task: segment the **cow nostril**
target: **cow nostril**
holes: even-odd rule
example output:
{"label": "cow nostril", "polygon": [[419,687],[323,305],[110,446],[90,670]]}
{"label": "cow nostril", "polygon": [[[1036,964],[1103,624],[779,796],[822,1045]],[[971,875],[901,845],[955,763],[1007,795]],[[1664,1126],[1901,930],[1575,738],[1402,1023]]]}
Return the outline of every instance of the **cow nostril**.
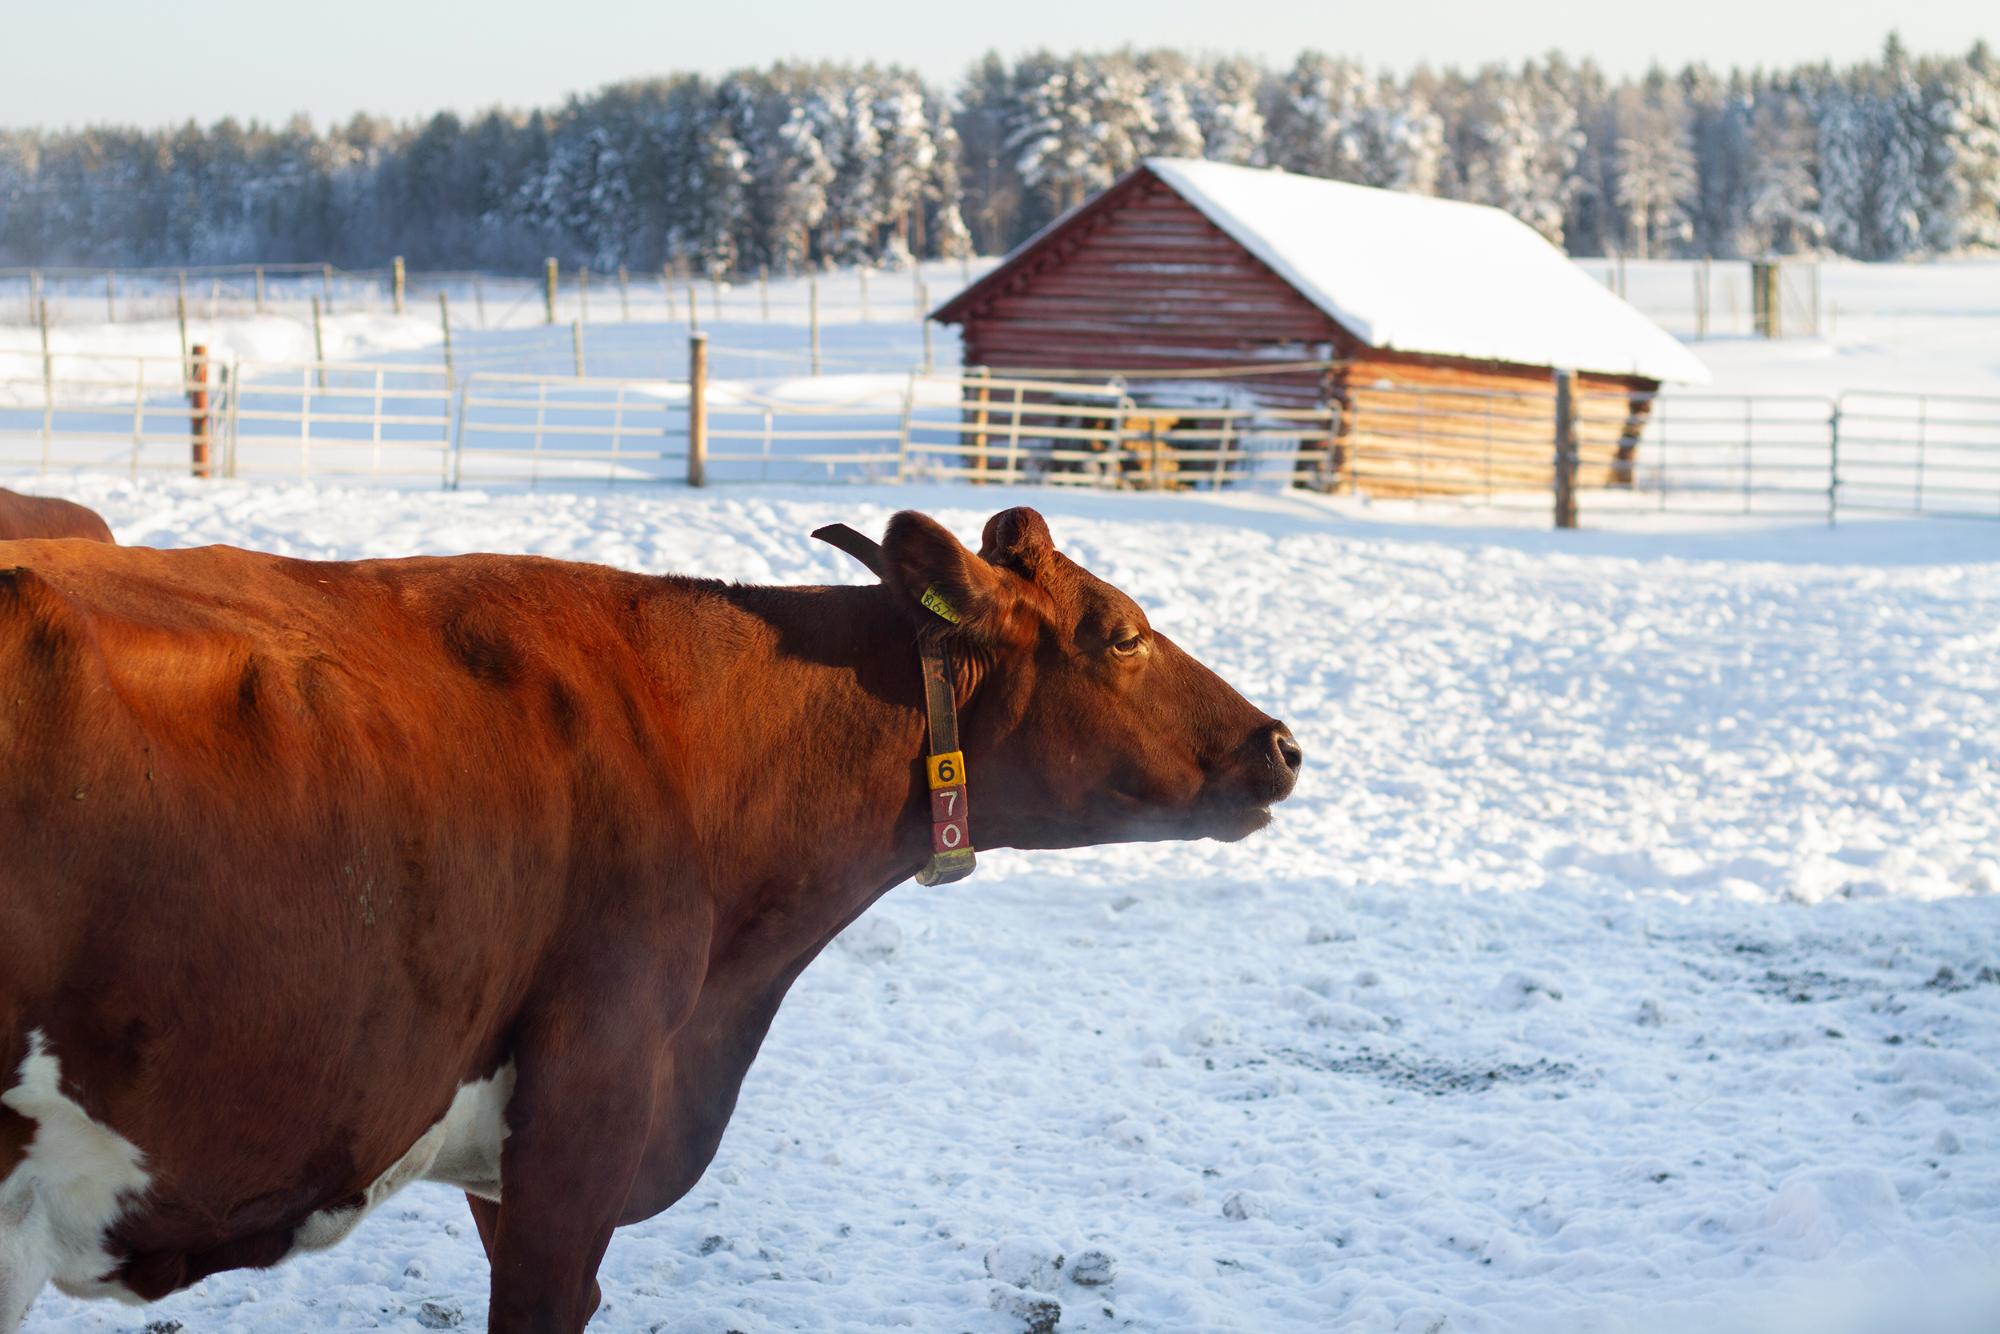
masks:
{"label": "cow nostril", "polygon": [[1279,760],[1285,768],[1295,775],[1301,770],[1303,761],[1303,752],[1293,735],[1283,724],[1276,724],[1273,733],[1273,748]]}

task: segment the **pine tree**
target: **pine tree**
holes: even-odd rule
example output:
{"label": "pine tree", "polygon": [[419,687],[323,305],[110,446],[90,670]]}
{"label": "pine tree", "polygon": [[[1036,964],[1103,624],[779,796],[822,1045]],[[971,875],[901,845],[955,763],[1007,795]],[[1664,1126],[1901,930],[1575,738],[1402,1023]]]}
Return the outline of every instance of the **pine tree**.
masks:
{"label": "pine tree", "polygon": [[1926,175],[1925,244],[1939,252],[2000,247],[2000,71],[1991,53],[1981,44],[1965,59],[1948,62],[1936,72],[1926,92],[1932,148]]}
{"label": "pine tree", "polygon": [[1892,33],[1886,43],[1881,75],[1882,91],[1872,102],[1875,155],[1871,215],[1868,219],[1872,258],[1898,259],[1921,248],[1924,238],[1924,209],[1928,178],[1934,170],[1933,127],[1928,116],[1925,95],[1898,37]]}
{"label": "pine tree", "polygon": [[1749,134],[1751,168],[1739,252],[1756,255],[1787,254],[1817,250],[1825,237],[1816,183],[1816,140],[1800,99],[1794,94],[1768,89],[1757,96],[1752,110]]}
{"label": "pine tree", "polygon": [[1265,78],[1256,65],[1244,59],[1224,59],[1207,68],[1195,84],[1192,95],[1192,109],[1206,156],[1214,160],[1240,165],[1260,165],[1265,161],[1266,121],[1259,107],[1259,89]]}
{"label": "pine tree", "polygon": [[1870,186],[1873,165],[1871,146],[1874,98],[1838,84],[1824,89],[1816,100],[1818,183],[1819,207],[1826,239],[1838,253],[1869,258],[1873,254],[1872,205]]}
{"label": "pine tree", "polygon": [[841,262],[859,263],[871,260],[876,233],[885,219],[880,195],[878,166],[881,142],[875,117],[874,87],[864,82],[843,88],[834,83],[812,101],[820,140],[825,146],[835,175],[828,188],[822,255]]}
{"label": "pine tree", "polygon": [[885,254],[892,266],[905,267],[912,261],[912,218],[921,205],[936,162],[937,152],[920,84],[911,76],[892,72],[885,77],[873,109],[880,145],[877,169],[878,210],[892,229]]}
{"label": "pine tree", "polygon": [[1016,70],[1024,73],[1039,56],[1026,57],[1013,70],[995,53],[989,52],[969,70],[958,98],[954,127],[960,139],[964,200],[961,208],[976,248],[995,253],[1006,250],[1016,235],[1016,222],[1033,200],[1018,170],[1017,155],[1009,145],[1022,116],[1016,89]]}
{"label": "pine tree", "polygon": [[1690,208],[1698,181],[1688,140],[1684,114],[1677,92],[1656,69],[1641,88],[1629,89],[1619,98],[1620,133],[1616,146],[1617,185],[1613,194],[1623,213],[1623,234],[1630,253],[1640,258],[1667,256],[1694,234]]}
{"label": "pine tree", "polygon": [[1018,121],[1007,142],[1016,151],[1020,177],[1030,189],[1041,192],[1059,209],[1079,206],[1090,192],[1103,188],[1138,163],[1157,128],[1142,76],[1130,56],[1121,53],[1102,57],[1077,56],[1057,62],[1024,91]]}
{"label": "pine tree", "polygon": [[928,109],[932,120],[932,136],[936,151],[933,169],[924,194],[931,210],[927,235],[930,253],[938,257],[953,258],[973,254],[972,239],[961,211],[962,191],[960,173],[962,145],[948,104],[939,99]]}
{"label": "pine tree", "polygon": [[1145,155],[1187,158],[1202,157],[1205,149],[1203,132],[1194,109],[1195,89],[1199,76],[1192,63],[1175,51],[1148,52],[1138,64],[1153,125],[1144,144]]}

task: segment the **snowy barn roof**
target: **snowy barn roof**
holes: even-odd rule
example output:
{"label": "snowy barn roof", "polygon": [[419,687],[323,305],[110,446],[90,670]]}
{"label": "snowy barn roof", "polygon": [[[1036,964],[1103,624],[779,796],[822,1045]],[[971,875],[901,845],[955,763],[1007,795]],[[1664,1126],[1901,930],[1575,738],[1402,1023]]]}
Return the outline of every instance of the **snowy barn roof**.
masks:
{"label": "snowy barn roof", "polygon": [[[1151,158],[1143,166],[1363,344],[1382,349],[1697,383],[1710,379],[1706,367],[1681,343],[1590,276],[1529,227],[1496,208],[1354,185],[1278,171],[1187,159]],[[1064,219],[1012,252],[1011,262],[1063,227]]]}

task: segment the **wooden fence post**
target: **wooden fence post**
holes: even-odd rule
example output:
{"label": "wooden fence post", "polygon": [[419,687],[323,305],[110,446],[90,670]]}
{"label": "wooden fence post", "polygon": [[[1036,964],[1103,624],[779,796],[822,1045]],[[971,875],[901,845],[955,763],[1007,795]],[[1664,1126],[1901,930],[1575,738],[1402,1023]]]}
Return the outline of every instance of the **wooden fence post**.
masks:
{"label": "wooden fence post", "polygon": [[587,266],[580,266],[578,272],[579,322],[587,322],[588,314],[588,294],[589,270]]}
{"label": "wooden fence post", "polygon": [[186,380],[190,374],[189,347],[187,327],[187,305],[184,287],[177,296],[176,309],[181,355],[182,379]]}
{"label": "wooden fence post", "polygon": [[556,322],[557,287],[559,275],[558,261],[553,257],[545,259],[545,323],[553,326]]}
{"label": "wooden fence post", "polygon": [[617,267],[617,276],[621,310],[621,321],[628,323],[630,319],[629,276],[627,267],[622,264]]}
{"label": "wooden fence post", "polygon": [[1693,272],[1695,291],[1696,336],[1698,340],[1704,340],[1708,336],[1711,269],[1711,259],[1705,255]]}
{"label": "wooden fence post", "polygon": [[40,333],[40,342],[44,396],[41,447],[42,471],[46,472],[49,466],[54,414],[53,367],[49,338],[47,300],[43,299],[38,303],[37,310]]}
{"label": "wooden fence post", "polygon": [[707,336],[699,332],[690,334],[689,349],[689,382],[687,479],[690,486],[699,487],[704,486],[707,445],[707,419],[705,399],[708,377]]}
{"label": "wooden fence post", "polygon": [[923,359],[923,373],[928,376],[933,372],[934,366],[932,325],[927,316],[928,298],[927,285],[920,283],[918,294],[918,316],[922,337]]}
{"label": "wooden fence post", "polygon": [[210,455],[209,370],[207,345],[194,345],[191,350],[193,361],[188,392],[191,414],[191,472],[194,477],[207,479],[212,475]]}
{"label": "wooden fence post", "polygon": [[321,267],[322,287],[322,296],[327,313],[331,314],[333,309],[332,292],[332,279],[333,269],[329,263],[322,263]]}
{"label": "wooden fence post", "polygon": [[686,293],[689,310],[689,325],[691,334],[700,331],[698,304],[698,294],[694,278],[690,272],[686,280]]}
{"label": "wooden fence post", "polygon": [[1574,389],[1574,371],[1557,369],[1555,373],[1554,475],[1554,524],[1557,529],[1574,529],[1577,525],[1577,506],[1575,490],[1578,463]]}
{"label": "wooden fence post", "polygon": [[443,290],[439,290],[438,297],[441,327],[443,338],[443,358],[448,384],[453,374],[454,368],[448,300],[448,294]]}
{"label": "wooden fence post", "polygon": [[810,375],[819,376],[821,367],[820,344],[819,295],[816,274],[808,274],[809,309]]}
{"label": "wooden fence post", "polygon": [[399,316],[405,313],[406,270],[404,256],[393,256],[391,270],[393,312]]}
{"label": "wooden fence post", "polygon": [[571,321],[575,374],[576,378],[585,378],[586,372],[583,329],[581,317]]}
{"label": "wooden fence post", "polygon": [[973,415],[973,466],[975,473],[974,484],[983,484],[988,466],[988,437],[987,432],[990,410],[990,385],[991,373],[988,367],[982,366],[973,369],[972,373],[976,376],[978,384]]}
{"label": "wooden fence post", "polygon": [[770,319],[769,292],[769,274],[768,265],[760,264],[758,275],[761,317],[763,322],[768,323]]}
{"label": "wooden fence post", "polygon": [[1753,260],[1750,265],[1751,273],[1753,324],[1756,334],[1768,339],[1778,339],[1781,335],[1781,294],[1778,262],[1774,260]]}
{"label": "wooden fence post", "polygon": [[859,282],[860,318],[862,322],[867,322],[870,318],[870,311],[868,277],[867,268],[862,264],[857,264],[856,271]]}
{"label": "wooden fence post", "polygon": [[326,388],[325,358],[322,323],[322,298],[315,296],[312,300],[312,321],[314,345],[314,355],[317,366],[317,381],[320,388]]}
{"label": "wooden fence post", "polygon": [[261,314],[265,312],[266,300],[265,270],[262,265],[254,267],[255,312]]}

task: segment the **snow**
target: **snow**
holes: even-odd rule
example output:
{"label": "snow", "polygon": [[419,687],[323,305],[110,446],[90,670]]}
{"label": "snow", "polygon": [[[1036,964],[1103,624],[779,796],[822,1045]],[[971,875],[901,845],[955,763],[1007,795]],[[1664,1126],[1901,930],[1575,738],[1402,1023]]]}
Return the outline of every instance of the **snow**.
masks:
{"label": "snow", "polygon": [[[1297,731],[1308,767],[1271,830],[1247,841],[986,855],[969,883],[894,891],[808,969],[779,1015],[712,1169],[684,1202],[614,1238],[603,1271],[603,1331],[1075,1330],[1366,1331],[1992,1330],[2000,1281],[2000,526],[1941,520],[1690,528],[1633,520],[1561,535],[1298,497],[977,493],[964,488],[438,491],[80,476],[19,482],[93,503],[130,543],[228,542],[327,558],[495,548],[756,581],[856,582],[864,572],[807,534],[834,519],[876,532],[893,509],[915,505],[972,536],[991,508],[1024,500],[1044,510],[1063,549],[1134,595],[1159,625]],[[153,1319],[200,1331],[481,1326],[486,1266],[461,1198],[422,1186],[394,1198],[341,1247],[267,1271],[215,1276],[143,1313],[46,1294],[28,1323],[36,1334],[133,1330]]]}
{"label": "snow", "polygon": [[1698,358],[1632,307],[1608,292],[1532,229],[1496,208],[1365,187],[1276,171],[1188,159],[1148,158],[1144,165],[1366,345],[1390,349],[1647,377],[1670,382],[1703,383],[1709,374]]}

